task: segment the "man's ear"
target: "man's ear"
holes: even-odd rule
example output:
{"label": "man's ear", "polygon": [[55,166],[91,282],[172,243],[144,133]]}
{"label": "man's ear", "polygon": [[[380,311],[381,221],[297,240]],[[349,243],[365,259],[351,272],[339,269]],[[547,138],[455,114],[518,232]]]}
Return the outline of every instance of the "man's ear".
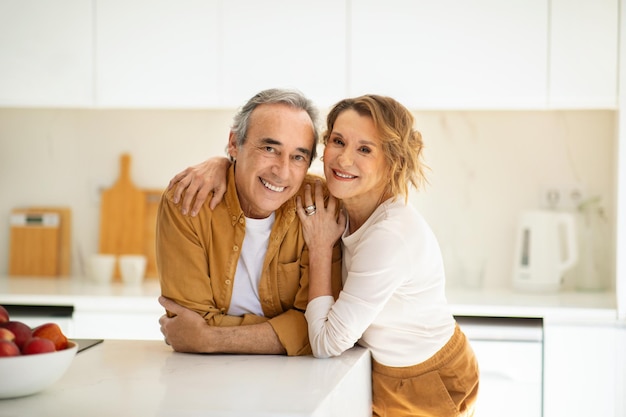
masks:
{"label": "man's ear", "polygon": [[238,149],[237,144],[237,138],[235,134],[231,131],[229,134],[229,139],[227,149],[227,151],[230,156],[233,160],[237,158]]}

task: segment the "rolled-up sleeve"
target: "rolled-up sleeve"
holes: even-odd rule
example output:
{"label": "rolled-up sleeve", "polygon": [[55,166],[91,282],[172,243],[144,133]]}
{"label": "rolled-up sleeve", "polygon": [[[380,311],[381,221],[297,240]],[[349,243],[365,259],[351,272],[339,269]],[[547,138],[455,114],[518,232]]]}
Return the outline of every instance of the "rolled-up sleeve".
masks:
{"label": "rolled-up sleeve", "polygon": [[156,235],[156,257],[162,295],[173,300],[177,303],[202,315],[210,324],[217,325],[213,320],[221,321],[220,315],[221,311],[216,305],[208,271],[208,265],[206,252],[201,243],[201,238],[196,232],[193,220],[180,214],[179,209],[170,199],[167,194],[164,194],[159,205]]}

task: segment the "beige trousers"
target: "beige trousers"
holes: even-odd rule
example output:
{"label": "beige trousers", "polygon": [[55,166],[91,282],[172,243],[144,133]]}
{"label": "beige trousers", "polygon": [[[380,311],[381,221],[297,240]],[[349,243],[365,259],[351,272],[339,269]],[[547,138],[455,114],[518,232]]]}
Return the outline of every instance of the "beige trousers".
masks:
{"label": "beige trousers", "polygon": [[399,417],[409,416],[432,417],[444,417],[473,416],[478,392],[479,378],[478,364],[473,351],[463,332],[457,324],[452,338],[434,356],[422,363],[407,367],[388,367],[372,361],[373,415],[377,417]]}

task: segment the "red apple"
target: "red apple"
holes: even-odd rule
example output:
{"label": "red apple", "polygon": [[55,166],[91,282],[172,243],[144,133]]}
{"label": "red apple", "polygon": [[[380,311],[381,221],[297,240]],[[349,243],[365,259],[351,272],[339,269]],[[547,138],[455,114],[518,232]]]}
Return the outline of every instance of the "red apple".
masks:
{"label": "red apple", "polygon": [[20,350],[17,345],[13,342],[8,340],[0,340],[0,357],[15,356],[21,355],[20,354]]}
{"label": "red apple", "polygon": [[11,331],[8,329],[1,327],[0,328],[0,340],[4,340],[13,341],[15,340],[15,334]]}
{"label": "red apple", "polygon": [[55,350],[62,350],[67,348],[68,342],[67,338],[62,332],[58,324],[50,322],[41,325],[35,328],[32,332],[32,337],[38,337],[50,340],[55,344]]}
{"label": "red apple", "polygon": [[8,311],[4,307],[0,305],[0,323],[4,323],[9,321],[9,315]]}
{"label": "red apple", "polygon": [[54,343],[50,340],[38,337],[32,337],[26,342],[20,352],[24,355],[38,354],[45,353],[54,352],[55,348]]}
{"label": "red apple", "polygon": [[14,343],[21,349],[22,349],[26,341],[32,337],[32,332],[31,328],[22,322],[18,321],[9,321],[4,323],[0,323],[0,327],[6,328],[12,332],[15,336]]}

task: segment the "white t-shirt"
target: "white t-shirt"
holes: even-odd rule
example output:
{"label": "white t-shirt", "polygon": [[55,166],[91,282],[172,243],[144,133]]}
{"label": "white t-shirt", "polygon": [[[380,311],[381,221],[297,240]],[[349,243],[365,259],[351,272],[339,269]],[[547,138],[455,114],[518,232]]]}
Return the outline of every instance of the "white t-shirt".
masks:
{"label": "white t-shirt", "polygon": [[275,215],[273,212],[268,218],[262,219],[254,219],[246,217],[245,222],[246,230],[234,279],[232,297],[227,315],[240,316],[247,314],[252,314],[260,316],[264,316],[259,295],[258,288],[265,257],[267,251],[271,230],[275,219]]}
{"label": "white t-shirt", "polygon": [[347,227],[342,238],[343,248],[343,289],[335,303],[332,296],[317,297],[308,304],[306,315],[313,354],[319,357],[337,356],[357,343],[370,349],[373,358],[383,365],[395,367],[411,366],[423,362],[442,348],[454,333],[455,320],[449,308],[445,295],[445,277],[442,256],[436,237],[422,216],[413,206],[404,204],[403,198],[390,199],[379,206],[365,223],[351,236]]}

